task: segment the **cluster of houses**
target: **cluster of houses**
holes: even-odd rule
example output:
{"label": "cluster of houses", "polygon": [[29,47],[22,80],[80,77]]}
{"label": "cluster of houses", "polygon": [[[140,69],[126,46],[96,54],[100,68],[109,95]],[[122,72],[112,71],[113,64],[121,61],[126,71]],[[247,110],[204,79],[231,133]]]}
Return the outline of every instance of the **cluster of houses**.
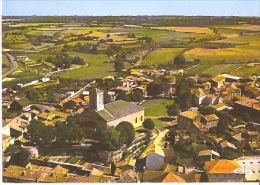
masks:
{"label": "cluster of houses", "polygon": [[[216,76],[209,81],[195,86],[191,91],[193,96],[192,100],[193,108],[180,113],[177,118],[177,125],[176,129],[189,132],[206,138],[216,146],[216,150],[208,149],[200,151],[197,157],[204,163],[204,168],[200,171],[186,166],[176,161],[176,155],[173,147],[167,145],[166,139],[169,133],[168,129],[161,131],[152,136],[151,142],[138,159],[133,155],[123,158],[123,152],[128,151],[135,153],[143,144],[145,135],[141,135],[136,138],[132,146],[117,151],[98,153],[98,157],[107,165],[78,161],[74,163],[69,162],[69,156],[57,156],[39,157],[37,147],[22,145],[28,141],[22,137],[28,125],[34,120],[39,120],[48,125],[65,122],[69,115],[77,115],[83,126],[94,130],[98,125],[116,126],[123,121],[128,121],[136,128],[140,127],[145,119],[145,108],[138,103],[115,100],[117,90],[122,90],[129,93],[136,89],[142,90],[143,96],[147,96],[146,88],[148,84],[152,82],[154,78],[164,76],[162,97],[171,98],[175,95],[176,75],[182,75],[184,70],[170,71],[158,69],[132,69],[129,75],[115,79],[119,82],[117,87],[111,88],[108,92],[112,99],[112,103],[105,103],[103,91],[96,88],[89,90],[82,89],[78,93],[70,92],[64,96],[65,100],[54,106],[49,104],[44,105],[32,104],[27,98],[20,98],[10,103],[4,102],[5,108],[15,110],[22,113],[17,117],[3,121],[2,129],[3,145],[3,152],[18,139],[22,144],[20,150],[31,155],[29,163],[23,167],[14,165],[4,166],[3,179],[7,182],[201,182],[205,181],[214,182],[234,182],[259,181],[259,156],[245,156],[232,160],[222,159],[230,151],[235,152],[243,146],[249,146],[249,149],[259,154],[259,126],[255,125],[249,128],[244,126],[230,127],[232,134],[228,140],[210,134],[210,129],[217,127],[220,119],[216,114],[204,115],[200,113],[196,107],[204,105],[212,107],[219,111],[226,109],[247,112],[251,115],[260,115],[260,100],[259,81],[257,77],[252,77],[245,79],[225,74]],[[11,156],[3,155],[5,165]],[[116,162],[116,168],[114,171],[111,163]],[[190,77],[196,81],[198,77]]]}

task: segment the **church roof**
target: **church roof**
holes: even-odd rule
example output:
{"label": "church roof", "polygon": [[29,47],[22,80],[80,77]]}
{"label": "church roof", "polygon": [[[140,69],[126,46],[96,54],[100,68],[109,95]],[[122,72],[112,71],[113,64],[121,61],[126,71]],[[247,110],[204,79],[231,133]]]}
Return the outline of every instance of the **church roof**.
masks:
{"label": "church roof", "polygon": [[[118,100],[104,105],[104,109],[99,111],[96,111],[101,118],[108,122],[111,121],[115,120],[140,111],[144,109],[143,107],[134,103],[128,102],[122,100]],[[87,113],[88,117],[93,117],[94,111],[88,110]]]}

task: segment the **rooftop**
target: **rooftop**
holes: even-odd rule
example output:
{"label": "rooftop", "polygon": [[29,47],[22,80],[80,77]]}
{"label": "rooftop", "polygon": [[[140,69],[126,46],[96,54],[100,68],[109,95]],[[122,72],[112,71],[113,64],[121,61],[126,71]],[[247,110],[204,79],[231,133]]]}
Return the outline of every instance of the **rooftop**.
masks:
{"label": "rooftop", "polygon": [[195,112],[189,111],[184,111],[186,112],[182,112],[180,115],[184,117],[186,117],[192,119],[193,119],[199,115]]}
{"label": "rooftop", "polygon": [[241,166],[235,161],[227,160],[212,160],[214,161],[209,161],[205,162],[205,168],[208,172],[209,173],[239,173],[239,170],[241,170]]}
{"label": "rooftop", "polygon": [[199,156],[208,156],[214,154],[212,155],[220,156],[218,152],[216,152],[213,150],[202,150],[204,151],[200,151],[198,155]]}
{"label": "rooftop", "polygon": [[207,121],[219,120],[219,118],[214,114],[209,114],[211,115],[207,115],[203,116],[206,120]]}
{"label": "rooftop", "polygon": [[[134,103],[118,100],[119,101],[112,102],[104,105],[104,109],[97,112],[102,119],[103,119],[108,122],[111,121],[121,118],[134,113],[144,110],[145,109],[141,106],[137,105]],[[97,111],[93,110],[90,109],[84,113],[82,113],[86,115],[89,117],[95,116],[95,114],[93,113]]]}

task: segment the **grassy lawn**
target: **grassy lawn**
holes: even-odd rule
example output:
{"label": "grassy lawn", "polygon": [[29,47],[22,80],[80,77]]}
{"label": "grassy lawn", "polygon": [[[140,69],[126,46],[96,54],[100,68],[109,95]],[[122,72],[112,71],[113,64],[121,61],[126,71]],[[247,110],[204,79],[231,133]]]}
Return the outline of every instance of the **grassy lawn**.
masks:
{"label": "grassy lawn", "polygon": [[[69,52],[67,53],[71,56],[78,56],[84,59],[86,63],[90,64],[79,69],[71,70],[69,73],[69,77],[72,78],[91,79],[97,78],[101,78],[107,75],[110,75],[114,73],[113,63],[105,63],[105,61],[110,61],[109,56],[108,58],[106,54],[90,54],[74,52]],[[66,77],[68,76],[68,72],[67,71],[65,72],[61,72],[56,74],[57,76]]]}
{"label": "grassy lawn", "polygon": [[164,49],[159,49],[150,53],[145,59],[145,60],[141,62],[141,65],[156,65],[172,63],[175,57],[176,56],[186,48],[162,48]]}
{"label": "grassy lawn", "polygon": [[174,103],[174,100],[162,99],[163,98],[159,99],[155,99],[147,100],[143,103],[143,105],[145,108],[145,116],[148,117],[155,117],[168,116],[166,110],[167,112],[166,106]]}
{"label": "grassy lawn", "polygon": [[160,119],[151,119],[154,121],[156,128],[160,130],[161,131],[162,131],[166,128],[165,127],[169,126],[169,124],[167,122],[159,120]]}

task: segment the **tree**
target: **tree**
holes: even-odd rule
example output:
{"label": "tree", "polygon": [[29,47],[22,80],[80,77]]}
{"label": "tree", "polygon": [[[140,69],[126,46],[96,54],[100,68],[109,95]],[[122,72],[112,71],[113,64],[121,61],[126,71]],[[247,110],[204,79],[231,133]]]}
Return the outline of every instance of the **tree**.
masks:
{"label": "tree", "polygon": [[120,132],[120,137],[123,143],[128,145],[128,146],[133,142],[135,135],[135,131],[133,125],[129,122],[124,121],[120,123],[116,126],[116,130]]}
{"label": "tree", "polygon": [[131,93],[130,95],[131,101],[135,102],[139,102],[143,101],[144,97],[143,96],[143,91],[140,89],[134,89]]}
{"label": "tree", "polygon": [[131,100],[131,99],[129,95],[128,93],[127,95],[126,91],[120,90],[119,90],[117,92],[116,100],[122,100],[130,102]]}
{"label": "tree", "polygon": [[169,105],[166,106],[167,110],[167,114],[170,116],[177,116],[178,115],[180,111],[180,107],[178,103],[177,105],[175,102],[175,104]]}
{"label": "tree", "polygon": [[179,104],[181,109],[184,110],[186,110],[190,108],[191,106],[192,94],[190,89],[189,84],[185,78],[182,78],[177,81],[176,90],[177,97],[175,103]]}
{"label": "tree", "polygon": [[108,93],[107,91],[104,91],[104,102],[105,104],[110,103],[112,98]]}
{"label": "tree", "polygon": [[123,143],[120,136],[120,132],[115,129],[115,127],[108,127],[105,129],[102,127],[98,127],[97,130],[97,137],[100,142],[99,141],[99,145],[102,149],[111,151],[119,149],[123,144]]}
{"label": "tree", "polygon": [[116,72],[122,72],[122,71],[124,68],[124,62],[120,60],[116,60],[118,61],[115,61],[114,67]]}
{"label": "tree", "polygon": [[212,107],[208,106],[200,106],[198,110],[201,114],[205,115],[214,114],[216,111],[216,109]]}
{"label": "tree", "polygon": [[30,123],[32,124],[29,124],[27,128],[27,132],[30,136],[30,139],[35,142],[39,142],[42,138],[42,132],[44,131],[45,125],[43,122],[36,120],[34,120]]}
{"label": "tree", "polygon": [[175,57],[174,60],[174,64],[178,66],[184,66],[186,62],[186,58],[182,55],[179,55]]}
{"label": "tree", "polygon": [[34,101],[39,100],[41,98],[41,94],[40,93],[37,89],[33,88],[29,88],[25,93],[26,96],[29,100]]}
{"label": "tree", "polygon": [[144,128],[151,130],[153,130],[155,126],[155,125],[152,119],[150,118],[149,118],[145,119],[145,121],[143,123]]}
{"label": "tree", "polygon": [[155,97],[156,96],[160,94],[161,94],[162,90],[162,86],[159,84],[155,82],[150,82],[147,86],[146,90],[148,95],[151,96]]}

